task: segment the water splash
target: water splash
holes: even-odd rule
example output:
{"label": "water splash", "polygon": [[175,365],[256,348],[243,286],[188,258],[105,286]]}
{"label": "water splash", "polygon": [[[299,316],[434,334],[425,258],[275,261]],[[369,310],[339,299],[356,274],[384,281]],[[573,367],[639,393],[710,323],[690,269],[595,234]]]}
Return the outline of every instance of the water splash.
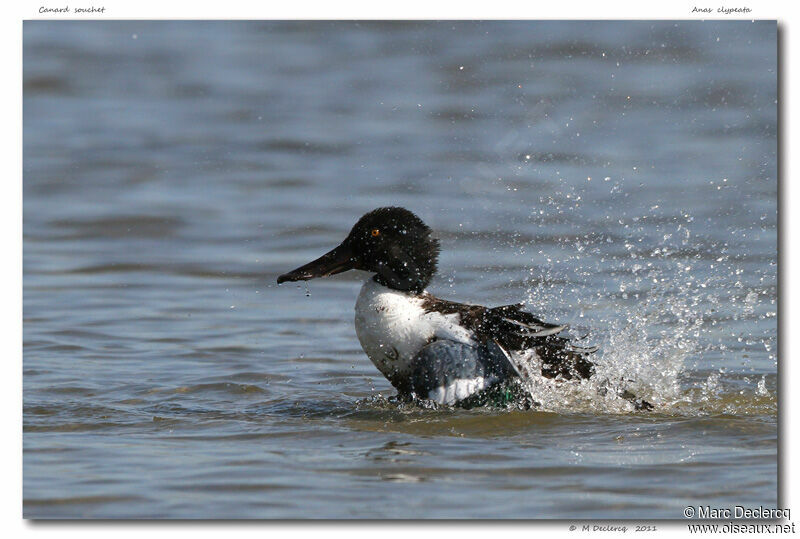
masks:
{"label": "water splash", "polygon": [[[540,248],[531,258],[528,304],[533,312],[545,316],[555,306],[554,319],[570,322],[574,336],[584,337],[591,328],[589,340],[602,348],[594,357],[596,372],[592,379],[573,384],[544,379],[531,381],[529,393],[545,409],[559,412],[581,410],[614,413],[630,411],[633,405],[620,395],[627,391],[652,403],[658,413],[774,413],[778,407],[766,388],[766,374],[759,383],[743,386],[723,370],[707,374],[701,391],[689,381],[713,364],[727,365],[734,360],[746,365],[754,347],[762,344],[771,359],[775,336],[774,303],[770,298],[775,274],[771,264],[761,264],[756,272],[757,280],[745,272],[750,254],[743,247],[740,252],[729,243],[694,234],[694,217],[683,211],[678,215],[665,215],[659,205],[652,205],[648,214],[617,219],[616,224],[598,223],[593,228],[604,233],[564,234],[552,248]],[[569,221],[569,214],[578,208],[581,198],[572,186],[541,199],[542,206],[530,217],[540,222],[545,237],[552,237],[552,219]],[[759,335],[750,334],[758,320],[767,321]],[[730,343],[736,332],[743,348],[732,350]],[[613,193],[625,196],[622,183],[612,185]],[[587,298],[586,290],[597,291]]]}

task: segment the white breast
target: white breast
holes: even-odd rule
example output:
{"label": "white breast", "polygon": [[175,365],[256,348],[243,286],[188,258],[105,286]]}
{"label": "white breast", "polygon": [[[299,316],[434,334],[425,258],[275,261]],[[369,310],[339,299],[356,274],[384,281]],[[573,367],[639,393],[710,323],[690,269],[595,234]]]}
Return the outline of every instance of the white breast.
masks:
{"label": "white breast", "polygon": [[355,326],[357,335],[364,351],[377,368],[395,385],[397,380],[403,380],[409,377],[413,368],[412,361],[422,347],[435,338],[442,338],[471,343],[471,337],[467,330],[458,325],[459,314],[444,315],[434,312],[426,313],[422,306],[422,299],[414,294],[393,290],[383,286],[369,278],[362,288],[355,306]]}

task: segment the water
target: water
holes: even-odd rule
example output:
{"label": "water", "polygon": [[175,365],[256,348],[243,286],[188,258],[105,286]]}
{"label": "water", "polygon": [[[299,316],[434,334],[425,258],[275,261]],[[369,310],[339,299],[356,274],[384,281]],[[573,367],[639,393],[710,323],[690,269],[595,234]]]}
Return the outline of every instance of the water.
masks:
{"label": "water", "polygon": [[[776,26],[775,22],[517,22],[511,23],[27,22],[24,28],[24,516],[29,517],[681,518],[685,505],[777,505]],[[592,387],[535,387],[542,408],[533,411],[428,409],[392,401],[393,390],[363,354],[354,333],[353,304],[365,275],[352,271],[329,279],[276,287],[275,277],[338,244],[361,213],[382,205],[401,205],[416,211],[442,238],[441,270],[429,290],[447,299],[495,305],[526,300],[535,314],[564,324],[602,347],[598,369],[650,399],[656,410],[641,414]]]}

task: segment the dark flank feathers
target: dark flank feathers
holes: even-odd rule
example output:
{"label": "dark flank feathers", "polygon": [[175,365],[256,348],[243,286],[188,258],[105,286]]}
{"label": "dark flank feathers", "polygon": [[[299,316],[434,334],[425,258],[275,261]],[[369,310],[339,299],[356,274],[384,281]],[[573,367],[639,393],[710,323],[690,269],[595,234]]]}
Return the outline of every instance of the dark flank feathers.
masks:
{"label": "dark flank feathers", "polygon": [[515,375],[513,366],[509,364],[503,351],[493,342],[484,343],[475,348],[467,344],[444,340],[433,342],[422,349],[417,357],[414,371],[411,378],[411,390],[416,394],[424,397],[437,387],[445,387],[459,379],[467,379],[480,377],[487,378],[506,379]]}

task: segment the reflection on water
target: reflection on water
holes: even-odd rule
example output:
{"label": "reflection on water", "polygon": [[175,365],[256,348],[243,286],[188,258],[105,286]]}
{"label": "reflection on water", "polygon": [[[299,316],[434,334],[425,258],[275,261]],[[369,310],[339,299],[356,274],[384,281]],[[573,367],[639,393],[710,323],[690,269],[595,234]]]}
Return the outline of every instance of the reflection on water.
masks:
{"label": "reflection on water", "polygon": [[[368,22],[28,22],[24,26],[24,510],[26,517],[680,518],[688,504],[775,506],[777,485],[776,24],[768,22]],[[523,301],[542,317],[565,323],[602,349],[599,368],[608,380],[622,380],[657,406],[653,413],[634,413],[593,386],[536,386],[539,410],[433,409],[391,400],[393,391],[360,350],[353,327],[353,304],[364,274],[353,272],[306,284],[275,286],[275,277],[336,245],[363,212],[382,205],[406,205],[432,226],[443,243],[440,271],[430,290],[445,298],[494,305]]]}

